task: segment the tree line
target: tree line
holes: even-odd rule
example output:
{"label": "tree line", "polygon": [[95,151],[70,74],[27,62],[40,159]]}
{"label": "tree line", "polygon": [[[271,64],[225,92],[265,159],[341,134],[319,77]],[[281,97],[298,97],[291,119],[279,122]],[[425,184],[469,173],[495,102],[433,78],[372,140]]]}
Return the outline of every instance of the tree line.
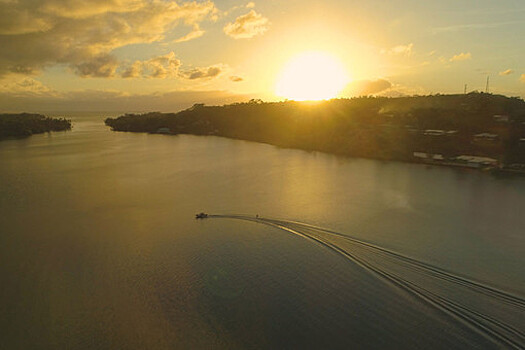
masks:
{"label": "tree line", "polygon": [[26,137],[35,134],[53,131],[57,131],[70,130],[72,126],[71,121],[64,118],[50,118],[40,114],[20,113],[22,114],[0,114],[0,139],[10,137]]}
{"label": "tree line", "polygon": [[[107,118],[105,123],[116,131],[206,135],[214,135],[267,143],[279,146],[378,159],[413,160],[413,152],[439,153],[449,157],[465,154],[494,157],[507,162],[525,162],[525,150],[519,139],[525,138],[525,102],[520,98],[480,93],[472,93],[463,95],[440,95],[393,98],[381,97],[364,97],[307,103],[291,101],[266,103],[258,100],[221,106],[206,106],[198,103],[188,109],[175,113],[154,112],[143,114],[129,114],[116,118]],[[491,133],[499,135],[495,141],[476,142],[474,136],[479,133]],[[444,134],[426,132],[430,130],[444,131]]]}

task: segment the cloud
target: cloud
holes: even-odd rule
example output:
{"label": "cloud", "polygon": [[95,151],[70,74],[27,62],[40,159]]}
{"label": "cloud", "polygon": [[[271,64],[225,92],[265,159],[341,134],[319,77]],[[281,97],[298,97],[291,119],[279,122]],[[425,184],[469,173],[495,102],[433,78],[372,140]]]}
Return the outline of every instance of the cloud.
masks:
{"label": "cloud", "polygon": [[246,8],[253,8],[255,7],[255,3],[253,2],[248,2],[250,3],[246,4]]}
{"label": "cloud", "polygon": [[181,76],[191,80],[200,79],[213,78],[218,76],[222,71],[221,67],[215,66],[211,66],[213,67],[197,68],[181,73]]}
{"label": "cloud", "polygon": [[156,57],[144,62],[143,67],[143,74],[152,78],[161,78],[172,77],[176,75],[181,64],[180,60],[176,59],[174,52],[170,52],[169,54],[161,56]]}
{"label": "cloud", "polygon": [[213,78],[218,76],[228,67],[220,64],[207,67],[199,67],[182,71],[182,62],[176,58],[174,51],[170,53],[142,61],[135,61],[130,65],[124,66],[120,69],[122,78],[179,78],[192,80]]}
{"label": "cloud", "polygon": [[174,1],[154,0],[92,0],[88,1],[70,0],[33,0],[31,1],[0,1],[0,77],[10,72],[22,74],[36,74],[45,68],[57,65],[65,65],[81,76],[105,77],[112,76],[114,64],[111,60],[113,50],[132,44],[142,44],[162,41],[171,30],[180,25],[190,26],[194,30],[183,39],[190,40],[202,35],[196,28],[203,21],[213,19],[217,11],[212,1],[186,2],[180,4]]}
{"label": "cloud", "polygon": [[372,95],[380,93],[385,91],[391,88],[393,84],[389,81],[384,79],[378,79],[376,80],[366,80],[354,81],[349,84],[345,89],[343,95],[352,96],[359,96]]}
{"label": "cloud", "polygon": [[57,92],[45,85],[41,82],[35,79],[29,77],[25,77],[21,78],[15,75],[12,75],[1,80],[0,81],[0,94],[8,94],[13,97],[18,96],[32,97],[37,96],[56,96]]}
{"label": "cloud", "polygon": [[53,16],[72,18],[85,18],[109,12],[128,12],[135,11],[144,5],[144,1],[138,0],[92,0],[88,1],[66,0],[48,0],[44,1],[35,1],[36,9],[41,13]]}
{"label": "cloud", "polygon": [[235,39],[246,39],[251,38],[255,36],[260,35],[267,31],[269,27],[269,20],[261,15],[256,13],[255,10],[251,10],[250,12],[244,15],[240,16],[233,22],[228,23],[223,29],[225,34]]}
{"label": "cloud", "polygon": [[184,36],[173,41],[176,43],[186,42],[191,40],[196,39],[204,35],[205,33],[205,31],[201,30],[197,23],[191,32]]}
{"label": "cloud", "polygon": [[525,74],[522,74],[520,78],[520,81],[524,83],[525,83]]}
{"label": "cloud", "polygon": [[500,76],[506,76],[511,74],[515,72],[511,69],[507,69],[507,70],[500,72],[499,73]]}
{"label": "cloud", "polygon": [[240,82],[244,80],[242,77],[236,76],[230,76],[229,79],[234,82]]}
{"label": "cloud", "polygon": [[462,51],[462,53],[455,55],[448,60],[451,62],[463,61],[472,59],[472,56],[470,52],[466,53],[463,53]]}
{"label": "cloud", "polygon": [[441,27],[437,27],[432,29],[433,34],[437,34],[444,33],[462,31],[466,30],[485,29],[495,28],[499,27],[517,24],[522,24],[522,21],[506,21],[508,22],[485,23],[476,23],[456,25]]}
{"label": "cloud", "polygon": [[138,78],[142,76],[143,66],[143,62],[141,61],[135,61],[132,65],[128,67],[122,72],[121,77],[124,78]]}
{"label": "cloud", "polygon": [[176,58],[174,52],[167,53],[169,54],[159,56],[143,61],[135,61],[132,65],[125,68],[121,75],[122,78],[164,78],[177,77],[178,75],[180,66],[182,65],[180,60]]}
{"label": "cloud", "polygon": [[101,56],[94,57],[88,60],[72,65],[72,67],[77,74],[82,77],[101,77],[105,78],[114,77],[116,70],[118,66],[118,62],[116,58],[112,56],[108,55],[99,55]]}
{"label": "cloud", "polygon": [[382,49],[381,52],[382,54],[395,55],[410,56],[412,55],[413,47],[413,43],[409,43],[411,44],[403,45],[398,45],[389,49]]}

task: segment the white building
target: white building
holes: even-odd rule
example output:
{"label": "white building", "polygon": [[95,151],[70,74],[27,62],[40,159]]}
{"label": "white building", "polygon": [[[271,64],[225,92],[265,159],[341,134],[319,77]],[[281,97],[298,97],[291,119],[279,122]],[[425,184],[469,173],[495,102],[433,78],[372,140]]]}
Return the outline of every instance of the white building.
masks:
{"label": "white building", "polygon": [[463,164],[466,166],[474,168],[478,168],[490,166],[497,166],[498,164],[498,160],[492,158],[467,155],[462,155],[455,158],[456,162]]}

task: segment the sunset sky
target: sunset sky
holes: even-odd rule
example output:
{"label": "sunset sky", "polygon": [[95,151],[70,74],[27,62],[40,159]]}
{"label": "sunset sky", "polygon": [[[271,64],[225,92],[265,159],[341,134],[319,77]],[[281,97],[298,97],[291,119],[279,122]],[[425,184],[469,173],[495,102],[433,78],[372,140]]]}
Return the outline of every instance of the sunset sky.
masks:
{"label": "sunset sky", "polygon": [[[348,0],[261,0],[252,2],[235,0],[200,1],[130,0],[0,0],[0,109],[6,111],[73,110],[116,110],[120,111],[175,110],[200,102],[215,104],[259,98],[269,100],[345,97],[367,94],[392,96],[437,93],[462,93],[466,83],[469,90],[485,90],[486,78],[490,75],[490,92],[525,98],[525,2],[521,0],[393,0],[352,1]],[[295,91],[316,85],[316,91]],[[328,85],[338,91],[329,91]]]}

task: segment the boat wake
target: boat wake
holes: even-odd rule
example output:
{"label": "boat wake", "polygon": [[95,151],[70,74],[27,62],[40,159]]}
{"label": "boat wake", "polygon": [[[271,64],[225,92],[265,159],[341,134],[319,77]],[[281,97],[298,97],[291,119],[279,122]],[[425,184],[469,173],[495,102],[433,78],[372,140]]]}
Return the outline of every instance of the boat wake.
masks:
{"label": "boat wake", "polygon": [[397,288],[420,300],[433,306],[498,345],[514,349],[525,349],[525,299],[520,296],[446,270],[430,264],[335,231],[299,222],[241,215],[208,215],[208,218],[225,218],[251,221],[271,226],[305,238],[331,250],[351,262],[357,264],[392,287]]}

